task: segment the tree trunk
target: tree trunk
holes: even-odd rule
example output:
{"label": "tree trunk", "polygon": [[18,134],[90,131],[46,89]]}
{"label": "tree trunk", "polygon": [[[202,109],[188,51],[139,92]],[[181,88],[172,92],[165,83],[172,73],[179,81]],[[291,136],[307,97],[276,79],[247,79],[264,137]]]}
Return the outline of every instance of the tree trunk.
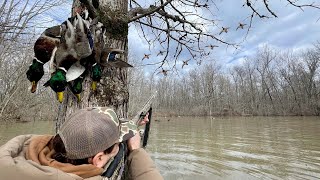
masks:
{"label": "tree trunk", "polygon": [[[92,92],[91,87],[92,80],[90,79],[90,71],[83,82],[83,91],[81,94],[81,102],[77,102],[75,95],[68,89],[66,90],[63,103],[59,105],[58,114],[56,121],[56,132],[59,130],[65,119],[67,117],[76,110],[87,107],[98,106],[106,106],[113,107],[117,114],[121,118],[127,118],[129,94],[127,84],[127,70],[117,68],[105,67],[101,79],[98,83],[96,92]],[[103,11],[103,16],[100,16],[101,22],[106,26],[107,30],[105,44],[108,47],[122,49],[126,51],[121,58],[127,62],[128,58],[128,26],[127,22],[128,2],[127,0],[99,0],[99,8],[102,13]],[[74,0],[72,11],[73,15],[81,9],[81,5],[79,0]]]}

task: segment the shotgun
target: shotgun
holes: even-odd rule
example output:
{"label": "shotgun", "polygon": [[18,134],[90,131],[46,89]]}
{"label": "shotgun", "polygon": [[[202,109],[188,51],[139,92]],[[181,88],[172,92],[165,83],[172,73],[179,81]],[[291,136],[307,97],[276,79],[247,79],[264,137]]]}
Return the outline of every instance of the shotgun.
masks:
{"label": "shotgun", "polygon": [[152,102],[156,95],[157,91],[155,91],[146,102],[142,108],[136,115],[132,120],[134,122],[138,125],[141,120],[145,117],[147,113],[149,114],[148,116],[149,122],[145,125],[144,129],[138,128],[139,130],[139,132],[142,137],[142,147],[144,148],[146,147],[149,135],[150,126],[152,113],[152,108],[151,106]]}
{"label": "shotgun", "polygon": [[149,110],[151,106],[152,102],[156,95],[157,91],[155,91],[149,98],[141,109],[137,113],[132,120],[132,121],[138,125],[139,123],[145,116]]}
{"label": "shotgun", "polygon": [[147,145],[149,134],[150,127],[151,123],[152,115],[152,108],[151,106],[148,112],[148,117],[149,121],[145,126],[145,127],[142,139],[142,146],[144,149]]}

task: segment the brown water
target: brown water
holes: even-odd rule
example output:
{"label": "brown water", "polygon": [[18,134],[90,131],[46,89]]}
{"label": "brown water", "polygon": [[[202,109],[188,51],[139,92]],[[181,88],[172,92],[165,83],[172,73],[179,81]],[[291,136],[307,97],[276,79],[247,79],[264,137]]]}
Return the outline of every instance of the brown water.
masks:
{"label": "brown water", "polygon": [[188,118],[171,118],[170,122],[163,118],[158,122],[153,122],[150,143],[147,148],[150,152],[158,167],[166,180],[173,180],[180,179],[189,180],[200,179],[204,180],[221,179],[320,179],[320,117],[287,117],[267,118],[263,117],[237,118],[217,118],[213,119],[195,118]]}
{"label": "brown water", "polygon": [[[181,117],[179,118],[165,118],[153,118],[161,120],[158,122],[153,121],[149,142],[147,149],[166,180],[193,179],[209,180],[214,179],[320,179],[320,117],[284,117],[268,118],[264,117],[234,118],[197,118]],[[0,144],[19,134],[40,133],[54,133],[53,123],[45,121],[20,124],[4,124],[0,125]]]}

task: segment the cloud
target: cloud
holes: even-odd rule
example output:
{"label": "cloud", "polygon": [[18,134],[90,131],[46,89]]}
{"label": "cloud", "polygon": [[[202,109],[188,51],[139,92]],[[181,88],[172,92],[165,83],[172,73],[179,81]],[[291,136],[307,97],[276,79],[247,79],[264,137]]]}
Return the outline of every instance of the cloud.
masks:
{"label": "cloud", "polygon": [[[231,42],[240,43],[240,49],[235,49],[208,39],[204,43],[217,45],[221,46],[213,49],[209,57],[201,59],[200,60],[209,62],[213,60],[217,61],[220,65],[228,67],[237,64],[241,64],[245,58],[254,56],[259,46],[267,44],[280,50],[291,49],[295,51],[310,47],[318,40],[320,40],[320,22],[317,21],[320,16],[320,10],[316,9],[308,8],[303,11],[287,4],[287,1],[269,1],[269,6],[278,16],[278,18],[262,19],[255,17],[252,26],[247,37],[245,36],[247,32],[241,29],[236,30],[239,22],[249,24],[249,18],[252,12],[247,6],[243,6],[244,1],[230,0],[225,0],[221,1],[214,1],[215,5],[211,4],[210,11],[204,10],[199,12],[202,16],[216,19],[215,24],[204,26],[205,31],[213,34],[224,40]],[[151,46],[143,39],[141,30],[131,23],[129,30],[129,53],[139,61],[143,58],[144,54],[151,54],[150,59],[143,60],[142,63],[147,64],[161,61],[164,56],[157,56],[160,50],[164,50],[164,48],[151,42]],[[71,3],[55,9],[43,15],[43,18],[48,18],[53,26],[64,21],[70,15]],[[168,68],[176,63],[177,68],[184,72],[197,65],[195,60],[190,61],[188,66],[181,69],[182,61],[190,58],[190,54],[183,53],[179,59],[175,63],[173,57],[168,57],[169,63],[165,63],[164,67]],[[264,15],[272,16],[266,9],[263,4],[257,2],[254,6]],[[141,1],[143,7],[149,7],[149,5],[153,5],[155,1],[147,0]],[[218,35],[222,27],[230,27],[229,32]],[[145,66],[148,71],[157,70],[157,65],[153,66]],[[309,0],[299,0],[298,4],[309,3],[313,2]],[[170,51],[175,51],[175,45],[172,41]],[[197,20],[197,18],[190,16],[191,20]],[[190,11],[192,10],[189,8],[183,10]],[[146,34],[151,32],[145,29]]]}
{"label": "cloud", "polygon": [[[243,57],[250,57],[254,55],[258,47],[265,44],[275,47],[279,50],[294,49],[303,49],[307,47],[311,47],[313,43],[315,43],[320,35],[319,29],[320,25],[317,21],[320,16],[320,10],[310,9],[301,12],[300,9],[284,5],[283,3],[272,3],[270,5],[278,15],[278,18],[275,18],[263,20],[258,18],[255,18],[254,22],[247,38],[241,45],[239,50],[235,50],[229,49],[223,52],[223,48],[218,48],[215,54],[220,63],[230,67],[229,63],[238,63],[243,61]],[[235,2],[230,0],[226,0],[220,3],[226,3],[220,9],[221,14],[220,18],[223,19],[223,24],[229,23],[234,24],[239,19],[250,12],[247,8],[247,12],[243,12],[243,8],[234,8],[238,5],[231,5]],[[226,39],[235,41],[240,43],[243,37],[243,32],[233,30],[229,33],[224,35]],[[303,3],[303,1],[299,1],[299,3]],[[234,18],[239,16],[240,18]]]}

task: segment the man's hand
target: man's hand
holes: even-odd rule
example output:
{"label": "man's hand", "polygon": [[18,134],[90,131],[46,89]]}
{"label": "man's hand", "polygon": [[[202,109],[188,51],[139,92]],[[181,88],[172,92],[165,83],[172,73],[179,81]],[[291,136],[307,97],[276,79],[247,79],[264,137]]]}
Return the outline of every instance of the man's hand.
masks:
{"label": "man's hand", "polygon": [[[132,151],[136,149],[138,149],[142,146],[140,144],[141,142],[141,137],[139,131],[135,136],[129,139],[127,145],[128,143],[128,148],[131,152]],[[149,121],[148,117],[149,115],[148,111],[147,113],[143,119],[138,123],[138,126],[142,126],[148,123]]]}
{"label": "man's hand", "polygon": [[147,111],[147,113],[144,118],[144,119],[141,120],[138,124],[138,126],[142,126],[148,123],[149,122],[149,118],[148,120],[149,113]]}
{"label": "man's hand", "polygon": [[140,148],[140,144],[141,140],[140,133],[136,133],[136,135],[129,139],[128,138],[127,146],[128,144],[128,149],[131,151],[136,150],[134,149],[139,149]]}

